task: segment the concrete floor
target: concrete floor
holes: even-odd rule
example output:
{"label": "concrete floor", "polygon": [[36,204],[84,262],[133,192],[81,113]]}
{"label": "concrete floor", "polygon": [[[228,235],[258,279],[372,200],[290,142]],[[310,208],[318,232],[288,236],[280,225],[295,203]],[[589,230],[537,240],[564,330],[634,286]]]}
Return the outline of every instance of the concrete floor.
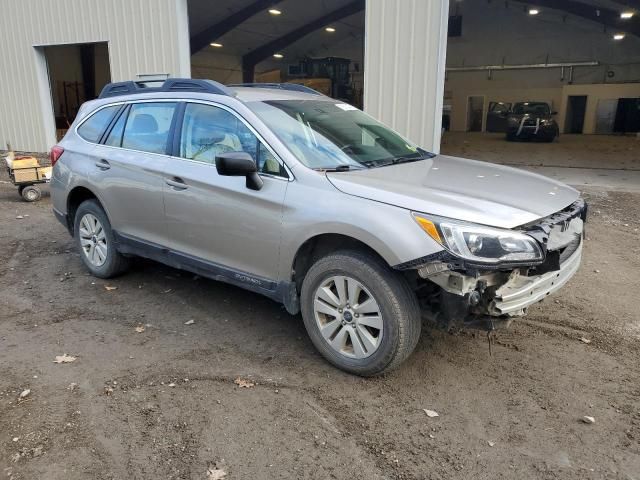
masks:
{"label": "concrete floor", "polygon": [[640,192],[640,138],[632,136],[576,135],[562,135],[558,141],[553,143],[523,142],[506,142],[503,134],[446,132],[443,138],[441,149],[443,154],[475,159],[519,167],[545,175],[577,187],[594,187],[614,191]]}

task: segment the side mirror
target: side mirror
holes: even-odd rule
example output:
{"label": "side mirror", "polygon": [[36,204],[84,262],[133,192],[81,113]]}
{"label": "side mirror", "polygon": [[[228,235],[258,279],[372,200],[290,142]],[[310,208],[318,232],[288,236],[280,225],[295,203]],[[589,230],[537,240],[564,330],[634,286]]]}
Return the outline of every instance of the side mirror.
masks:
{"label": "side mirror", "polygon": [[559,113],[557,111],[553,111],[552,110],[551,115],[556,115]]}
{"label": "side mirror", "polygon": [[215,160],[216,164],[216,168],[219,175],[228,176],[246,176],[246,187],[253,190],[260,190],[263,186],[263,182],[257,172],[257,166],[251,155],[245,152],[230,152],[215,156]]}

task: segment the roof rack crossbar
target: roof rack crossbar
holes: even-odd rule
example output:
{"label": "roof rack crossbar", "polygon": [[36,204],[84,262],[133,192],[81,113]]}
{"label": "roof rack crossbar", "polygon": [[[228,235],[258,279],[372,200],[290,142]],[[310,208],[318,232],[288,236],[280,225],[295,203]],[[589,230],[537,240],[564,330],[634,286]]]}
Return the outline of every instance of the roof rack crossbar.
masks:
{"label": "roof rack crossbar", "polygon": [[239,83],[237,84],[231,84],[227,86],[232,87],[241,87],[262,88],[279,89],[292,91],[296,91],[305,93],[309,93],[317,95],[325,95],[320,92],[307,86],[301,84],[293,83]]}
{"label": "roof rack crossbar", "polygon": [[[172,92],[178,91],[183,92],[198,92],[232,96],[233,94],[227,87],[215,81],[202,79],[176,78],[170,78],[163,81],[153,80],[143,80],[118,82],[107,84],[102,90],[98,98],[103,98],[140,93]],[[149,86],[153,84],[159,84],[159,86]]]}

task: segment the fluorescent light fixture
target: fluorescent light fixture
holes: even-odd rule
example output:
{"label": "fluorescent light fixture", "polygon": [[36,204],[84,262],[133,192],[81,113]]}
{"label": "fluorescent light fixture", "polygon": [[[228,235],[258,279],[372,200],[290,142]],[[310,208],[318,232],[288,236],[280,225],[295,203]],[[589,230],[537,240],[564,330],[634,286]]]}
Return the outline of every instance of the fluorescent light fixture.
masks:
{"label": "fluorescent light fixture", "polygon": [[619,40],[623,40],[625,38],[625,34],[623,33],[618,33],[613,35],[613,39],[619,41]]}
{"label": "fluorescent light fixture", "polygon": [[325,31],[331,33],[333,33],[337,30],[333,27],[327,27],[326,26]]}
{"label": "fluorescent light fixture", "polygon": [[275,53],[274,55],[273,53],[273,57],[277,59],[281,59],[283,58],[283,54],[279,53]]}
{"label": "fluorescent light fixture", "polygon": [[620,18],[623,19],[630,19],[634,16],[634,12],[626,11],[628,12],[623,12],[620,14]]}
{"label": "fluorescent light fixture", "polygon": [[220,48],[224,46],[220,43],[218,43],[214,42],[209,44],[213,47]]}
{"label": "fluorescent light fixture", "polygon": [[278,16],[276,15],[281,15],[282,11],[274,8],[270,9],[268,11],[271,15]]}
{"label": "fluorescent light fixture", "polygon": [[528,10],[529,15],[536,15],[540,13],[540,11],[538,9],[532,8]]}

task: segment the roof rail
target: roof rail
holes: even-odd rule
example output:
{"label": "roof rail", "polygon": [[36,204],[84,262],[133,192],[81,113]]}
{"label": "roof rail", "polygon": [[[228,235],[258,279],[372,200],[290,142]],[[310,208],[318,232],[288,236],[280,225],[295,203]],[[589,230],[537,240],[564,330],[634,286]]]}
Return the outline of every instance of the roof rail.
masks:
{"label": "roof rail", "polygon": [[[165,80],[148,80],[128,81],[112,83],[107,84],[102,90],[98,98],[102,98],[141,93],[174,92],[198,92],[232,96],[234,94],[225,86],[212,80],[200,79],[176,78],[170,78]],[[153,84],[161,84],[158,86],[150,86]]]}
{"label": "roof rail", "polygon": [[324,96],[321,92],[304,85],[295,83],[240,83],[236,84],[231,84],[227,86],[232,87],[243,87],[260,88],[279,89],[307,93]]}

